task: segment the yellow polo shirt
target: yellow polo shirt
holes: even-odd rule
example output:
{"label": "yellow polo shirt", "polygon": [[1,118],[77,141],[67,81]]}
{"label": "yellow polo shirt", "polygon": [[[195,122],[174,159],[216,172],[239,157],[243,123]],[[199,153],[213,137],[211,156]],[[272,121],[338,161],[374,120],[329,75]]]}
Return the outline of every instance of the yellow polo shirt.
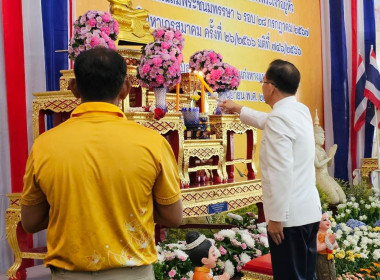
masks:
{"label": "yellow polo shirt", "polygon": [[46,199],[50,205],[47,239],[48,252],[44,262],[46,266],[51,265],[68,270],[87,271],[94,271],[127,266],[147,265],[156,261],[156,252],[154,234],[153,201],[165,205],[174,203],[180,199],[178,167],[170,145],[161,135],[132,121],[128,121],[118,107],[108,103],[98,102],[88,102],[80,105],[73,111],[69,120],[39,136],[33,146],[27,162],[22,199],[22,205],[34,205],[40,203]]}

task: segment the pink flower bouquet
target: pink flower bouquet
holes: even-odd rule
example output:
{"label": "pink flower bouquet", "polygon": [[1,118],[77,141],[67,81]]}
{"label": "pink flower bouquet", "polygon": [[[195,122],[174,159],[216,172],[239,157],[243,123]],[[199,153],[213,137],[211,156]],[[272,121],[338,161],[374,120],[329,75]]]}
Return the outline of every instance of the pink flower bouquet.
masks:
{"label": "pink flower bouquet", "polygon": [[155,41],[164,41],[179,48],[182,52],[184,45],[184,39],[180,30],[176,30],[172,28],[168,27],[161,27],[153,31],[152,35],[153,35]]}
{"label": "pink flower bouquet", "polygon": [[112,49],[116,50],[116,46],[115,41],[117,38],[119,31],[119,25],[117,21],[113,19],[111,15],[107,12],[91,10],[86,13],[78,18],[74,23],[74,33],[69,43],[68,51],[70,60],[74,60],[82,51],[88,50],[97,46],[101,46]]}
{"label": "pink flower bouquet", "polygon": [[224,91],[233,90],[237,89],[239,85],[241,80],[239,72],[236,68],[228,64],[229,63],[220,62],[215,64],[209,65],[208,68],[204,71],[205,79],[210,86],[213,90],[219,92]]}
{"label": "pink flower bouquet", "polygon": [[205,72],[207,68],[211,65],[219,63],[223,62],[222,61],[222,55],[211,50],[205,50],[201,51],[196,52],[190,57],[189,62],[190,69],[193,71],[195,70]]}
{"label": "pink flower bouquet", "polygon": [[158,40],[145,46],[141,60],[137,70],[137,77],[141,86],[148,88],[166,87],[168,88],[174,86],[181,81],[180,63],[183,61],[183,55],[180,49],[175,46],[175,45],[165,41]]}

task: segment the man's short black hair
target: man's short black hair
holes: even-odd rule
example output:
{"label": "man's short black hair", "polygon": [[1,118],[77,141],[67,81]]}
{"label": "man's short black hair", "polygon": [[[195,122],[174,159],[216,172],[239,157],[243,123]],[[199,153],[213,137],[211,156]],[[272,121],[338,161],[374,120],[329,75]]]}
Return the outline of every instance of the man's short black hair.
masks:
{"label": "man's short black hair", "polygon": [[104,47],[97,47],[83,52],[75,59],[74,66],[74,71],[76,79],[77,87],[82,99],[88,101],[107,101],[114,100],[119,93],[125,79],[127,67],[125,61],[122,56],[115,51]]}
{"label": "man's short black hair", "polygon": [[271,62],[265,76],[267,80],[273,82],[276,87],[281,91],[285,93],[291,94],[295,94],[298,88],[300,80],[300,73],[298,69],[291,63],[283,60],[278,59]]}

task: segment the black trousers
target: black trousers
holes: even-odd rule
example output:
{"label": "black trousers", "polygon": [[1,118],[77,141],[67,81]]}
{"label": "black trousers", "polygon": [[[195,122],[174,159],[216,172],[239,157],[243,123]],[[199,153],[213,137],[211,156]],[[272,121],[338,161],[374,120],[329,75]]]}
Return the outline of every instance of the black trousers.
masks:
{"label": "black trousers", "polygon": [[280,245],[276,245],[268,233],[269,248],[270,247],[272,265],[274,280],[312,280],[314,276],[316,264],[317,251],[316,247],[317,243],[316,239],[319,226],[319,222],[295,227],[287,227],[283,229],[284,239]]}

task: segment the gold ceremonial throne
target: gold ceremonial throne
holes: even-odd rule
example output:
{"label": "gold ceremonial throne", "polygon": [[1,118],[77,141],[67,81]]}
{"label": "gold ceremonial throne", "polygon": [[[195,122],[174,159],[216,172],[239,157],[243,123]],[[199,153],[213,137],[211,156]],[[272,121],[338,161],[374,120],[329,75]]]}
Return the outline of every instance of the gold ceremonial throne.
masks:
{"label": "gold ceremonial throne", "polygon": [[[137,107],[148,106],[154,103],[154,94],[139,85],[136,76],[136,70],[141,58],[141,50],[121,48],[119,43],[118,51],[125,59],[128,66],[127,76],[131,83],[132,89],[127,100],[119,104],[120,108],[125,113],[127,118],[149,128],[156,130],[168,140],[172,147],[177,160],[181,183],[184,217],[198,217],[210,215],[219,211],[229,211],[238,209],[258,202],[260,221],[263,221],[261,182],[255,178],[255,170],[253,162],[256,140],[256,130],[241,123],[237,115],[214,115],[216,104],[216,100],[208,100],[210,128],[216,139],[185,139],[186,129],[181,112],[176,111],[176,94],[167,92],[166,99],[168,111],[164,118],[155,121],[151,112],[138,112],[131,109]],[[81,103],[68,89],[68,80],[74,77],[73,70],[63,70],[60,80],[60,91],[55,91],[34,93],[35,98],[32,105],[33,131],[34,139],[45,131],[45,116],[52,116],[54,126],[69,118],[71,111]],[[148,11],[139,9],[133,9],[131,1],[121,0],[108,0],[110,4],[110,9],[113,16],[120,24],[119,42],[142,45],[154,41],[147,21]],[[8,194],[10,205],[6,212],[6,234],[11,248],[15,256],[15,262],[9,269],[7,274],[10,279],[25,279],[26,273],[19,270],[23,258],[36,259],[43,259],[45,254],[37,250],[22,252],[18,244],[16,229],[19,224],[21,212],[20,193]],[[179,109],[190,104],[190,82],[199,82],[193,73],[182,74],[182,80],[180,86]],[[234,158],[234,134],[246,134],[246,157],[239,159]],[[244,163],[247,170],[247,179],[243,181],[234,181],[234,165]],[[209,174],[210,181],[199,180],[200,174]]]}

